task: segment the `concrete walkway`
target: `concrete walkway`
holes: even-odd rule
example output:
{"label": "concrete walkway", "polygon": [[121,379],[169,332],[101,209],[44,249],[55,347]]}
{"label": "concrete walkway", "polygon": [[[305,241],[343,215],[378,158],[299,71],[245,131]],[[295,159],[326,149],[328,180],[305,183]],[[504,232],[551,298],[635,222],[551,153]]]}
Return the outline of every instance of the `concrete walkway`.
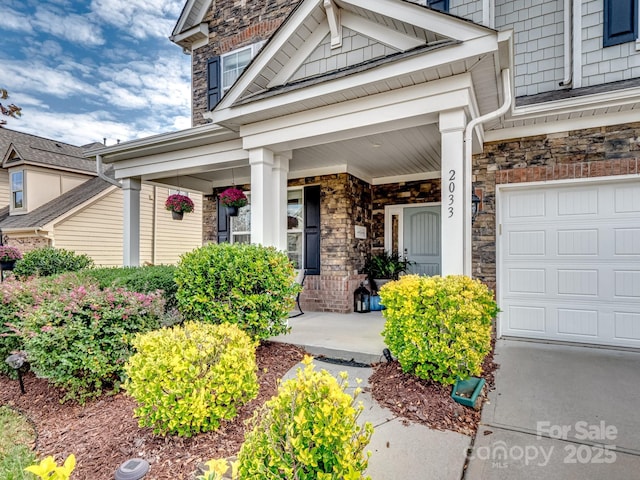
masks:
{"label": "concrete walkway", "polygon": [[640,353],[584,347],[577,347],[508,340],[498,340],[495,361],[500,364],[496,379],[497,389],[489,394],[490,403],[484,405],[482,421],[483,425],[477,434],[465,480],[532,479],[605,479],[610,480],[640,478]]}

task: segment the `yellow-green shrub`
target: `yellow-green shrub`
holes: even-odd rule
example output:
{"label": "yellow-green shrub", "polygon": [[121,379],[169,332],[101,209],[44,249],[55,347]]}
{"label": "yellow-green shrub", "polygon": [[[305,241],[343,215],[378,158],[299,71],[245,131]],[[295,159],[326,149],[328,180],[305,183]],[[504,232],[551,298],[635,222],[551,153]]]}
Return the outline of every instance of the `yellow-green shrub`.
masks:
{"label": "yellow-green shrub", "polygon": [[382,334],[389,349],[397,358],[403,370],[424,379],[429,379],[446,384],[453,384],[457,377],[465,378],[480,374],[483,360],[490,350],[492,321],[498,310],[492,294],[484,284],[465,276],[427,277],[408,275],[385,285],[379,293],[382,301],[386,308],[383,312],[386,322]]}
{"label": "yellow-green shrub", "polygon": [[277,395],[267,402],[252,420],[252,430],[246,434],[244,443],[238,456],[238,478],[246,480],[278,479],[319,480],[360,480],[368,464],[369,453],[363,453],[369,441],[374,428],[370,423],[360,426],[357,421],[363,407],[354,401],[361,390],[357,388],[353,397],[344,391],[348,386],[346,373],[342,373],[340,382],[325,370],[315,372],[311,357],[305,357],[305,369],[298,369],[296,378],[285,381],[280,387]]}
{"label": "yellow-green shrub", "polygon": [[153,427],[155,434],[175,434],[188,437],[198,433],[217,429],[221,419],[233,419],[237,414],[237,408],[256,396],[258,389],[255,354],[256,344],[242,331],[234,325],[228,324],[213,325],[194,322],[188,322],[181,326],[158,330],[137,336],[133,343],[136,352],[124,367],[129,378],[125,384],[126,391],[140,404],[135,413],[141,426]]}

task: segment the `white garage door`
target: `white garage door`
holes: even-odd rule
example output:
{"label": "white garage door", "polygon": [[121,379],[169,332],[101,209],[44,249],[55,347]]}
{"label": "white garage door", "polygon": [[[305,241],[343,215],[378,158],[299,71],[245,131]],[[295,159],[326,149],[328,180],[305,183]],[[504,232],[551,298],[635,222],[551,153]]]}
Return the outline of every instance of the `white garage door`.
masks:
{"label": "white garage door", "polygon": [[500,321],[499,327],[501,335],[640,348],[640,180],[611,183],[594,183],[588,182],[520,189],[503,189],[500,200],[501,233],[498,246],[499,263]]}

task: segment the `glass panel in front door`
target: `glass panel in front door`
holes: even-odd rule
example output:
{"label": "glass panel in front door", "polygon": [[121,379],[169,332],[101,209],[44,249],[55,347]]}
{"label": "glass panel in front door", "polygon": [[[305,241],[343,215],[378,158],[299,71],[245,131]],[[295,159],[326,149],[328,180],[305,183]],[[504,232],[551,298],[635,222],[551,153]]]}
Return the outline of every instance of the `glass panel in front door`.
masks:
{"label": "glass panel in front door", "polygon": [[440,206],[429,206],[427,207],[410,207],[404,208],[403,217],[403,245],[405,257],[413,263],[409,269],[411,273],[423,275],[439,275],[441,271],[441,247],[440,224]]}

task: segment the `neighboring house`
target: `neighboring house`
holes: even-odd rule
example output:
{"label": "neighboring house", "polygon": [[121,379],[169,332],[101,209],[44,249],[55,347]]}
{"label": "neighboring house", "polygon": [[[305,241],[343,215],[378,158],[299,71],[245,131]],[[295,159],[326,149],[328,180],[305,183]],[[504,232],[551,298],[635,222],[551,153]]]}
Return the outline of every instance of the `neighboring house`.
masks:
{"label": "neighboring house", "polygon": [[[0,211],[0,228],[4,243],[17,246],[23,252],[49,245],[89,255],[97,265],[114,266],[123,264],[123,196],[120,188],[97,175],[95,160],[88,160],[83,156],[89,147],[96,148],[96,144],[80,147],[2,128],[0,132],[0,151],[4,161],[0,170],[0,205],[8,205]],[[165,186],[144,184],[142,188],[139,220],[141,225],[140,250],[142,263],[165,264],[175,263],[181,254],[202,245],[202,196],[198,193],[190,193],[195,205],[195,213],[185,215],[183,222],[172,221],[171,213],[164,209],[164,203],[171,190]]]}
{"label": "neighboring house", "polygon": [[[302,299],[308,309],[349,312],[367,254],[385,249],[398,251],[414,262],[415,273],[470,274],[496,289],[500,308],[498,335],[635,347],[640,346],[640,73],[637,0],[465,0],[407,2],[400,0],[315,0],[235,1],[188,0],[171,38],[192,56],[193,128],[94,150],[121,177],[132,183],[189,174],[184,184],[207,194],[204,209],[205,239],[213,241],[245,241],[273,245],[285,251],[308,273]],[[236,182],[251,192],[251,205],[236,219],[215,203],[219,190]],[[133,220],[125,224],[125,242],[136,242],[139,226]],[[480,197],[480,213],[472,219],[472,193]],[[123,190],[130,203],[139,201],[135,189]]]}

